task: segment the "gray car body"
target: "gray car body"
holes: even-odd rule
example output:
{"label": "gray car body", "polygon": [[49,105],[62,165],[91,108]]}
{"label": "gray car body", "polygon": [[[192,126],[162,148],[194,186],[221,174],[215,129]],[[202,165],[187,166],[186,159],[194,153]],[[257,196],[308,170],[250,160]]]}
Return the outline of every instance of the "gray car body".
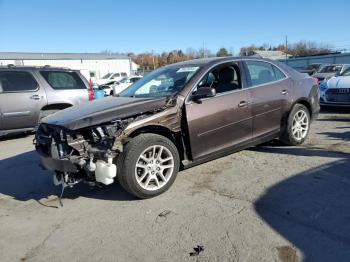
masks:
{"label": "gray car body", "polygon": [[0,67],[0,72],[10,72],[14,71],[21,72],[29,72],[36,81],[38,85],[36,90],[30,91],[6,92],[0,91],[0,136],[8,133],[32,130],[36,127],[43,112],[52,112],[73,106],[82,104],[88,101],[88,94],[87,89],[79,89],[60,90],[54,89],[47,82],[40,73],[42,71],[64,71],[75,72],[82,80],[86,88],[88,88],[88,81],[83,77],[79,71],[61,68],[45,67]]}

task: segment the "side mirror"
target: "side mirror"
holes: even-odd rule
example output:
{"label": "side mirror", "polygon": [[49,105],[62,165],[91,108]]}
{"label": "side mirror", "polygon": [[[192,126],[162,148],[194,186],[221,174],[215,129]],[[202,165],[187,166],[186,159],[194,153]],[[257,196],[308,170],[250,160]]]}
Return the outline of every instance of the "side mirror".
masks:
{"label": "side mirror", "polygon": [[335,77],[339,77],[340,76],[340,72],[338,71],[335,73]]}
{"label": "side mirror", "polygon": [[216,90],[214,88],[208,87],[201,87],[194,92],[192,94],[192,100],[195,101],[197,101],[206,98],[214,97],[216,94]]}

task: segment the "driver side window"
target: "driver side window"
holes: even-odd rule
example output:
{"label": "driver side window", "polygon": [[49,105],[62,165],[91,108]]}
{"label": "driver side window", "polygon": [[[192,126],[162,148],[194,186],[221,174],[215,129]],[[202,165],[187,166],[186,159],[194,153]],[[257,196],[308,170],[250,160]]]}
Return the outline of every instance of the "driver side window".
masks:
{"label": "driver side window", "polygon": [[219,66],[215,68],[205,75],[200,82],[197,87],[198,90],[202,87],[210,87],[215,89],[217,94],[229,92],[242,88],[242,84],[238,65],[234,64],[230,64],[232,65]]}
{"label": "driver side window", "polygon": [[203,87],[212,87],[216,80],[216,79],[213,73],[211,72],[209,72],[201,81],[198,86],[198,88]]}

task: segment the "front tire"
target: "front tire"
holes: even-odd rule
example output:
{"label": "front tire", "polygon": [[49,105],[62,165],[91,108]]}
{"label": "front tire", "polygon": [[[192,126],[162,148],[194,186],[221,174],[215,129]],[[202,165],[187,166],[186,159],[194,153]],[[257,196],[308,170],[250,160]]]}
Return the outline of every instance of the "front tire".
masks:
{"label": "front tire", "polygon": [[163,193],[168,190],[175,180],[180,166],[180,161],[178,151],[175,145],[168,138],[154,134],[141,134],[130,141],[126,146],[124,151],[120,156],[118,160],[118,179],[124,189],[138,198],[148,198],[156,196]]}
{"label": "front tire", "polygon": [[296,104],[292,109],[288,117],[286,125],[281,134],[280,139],[283,142],[288,145],[294,146],[302,144],[306,139],[309,133],[311,120],[309,111],[304,105],[300,104]]}

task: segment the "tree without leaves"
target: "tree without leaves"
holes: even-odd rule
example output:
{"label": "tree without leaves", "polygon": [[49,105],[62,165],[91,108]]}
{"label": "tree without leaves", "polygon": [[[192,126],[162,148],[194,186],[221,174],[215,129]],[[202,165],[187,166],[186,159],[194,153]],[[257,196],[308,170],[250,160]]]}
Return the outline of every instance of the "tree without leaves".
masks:
{"label": "tree without leaves", "polygon": [[128,55],[135,63],[139,65],[141,70],[153,70],[153,60],[156,69],[162,66],[183,61],[190,60],[203,57],[211,57],[212,55],[209,49],[202,49],[196,50],[192,48],[188,48],[185,53],[181,50],[173,50],[169,52],[162,52],[161,54],[145,53],[136,54],[132,53],[128,53]]}
{"label": "tree without leaves", "polygon": [[290,46],[288,46],[288,53],[289,53],[294,56],[304,56],[321,54],[330,53],[331,51],[329,46],[315,42],[311,42],[301,41],[300,42],[293,44]]}
{"label": "tree without leaves", "polygon": [[[326,53],[330,53],[331,51],[330,47],[321,43],[313,42],[299,41],[299,42],[292,44],[288,45],[288,48],[287,53],[294,56],[304,56],[322,54]],[[240,51],[240,56],[244,56],[255,50],[278,51],[286,52],[286,48],[285,45],[281,44],[278,45],[273,47],[268,45],[269,44],[265,44],[261,46],[251,45],[246,47],[242,47]]]}

